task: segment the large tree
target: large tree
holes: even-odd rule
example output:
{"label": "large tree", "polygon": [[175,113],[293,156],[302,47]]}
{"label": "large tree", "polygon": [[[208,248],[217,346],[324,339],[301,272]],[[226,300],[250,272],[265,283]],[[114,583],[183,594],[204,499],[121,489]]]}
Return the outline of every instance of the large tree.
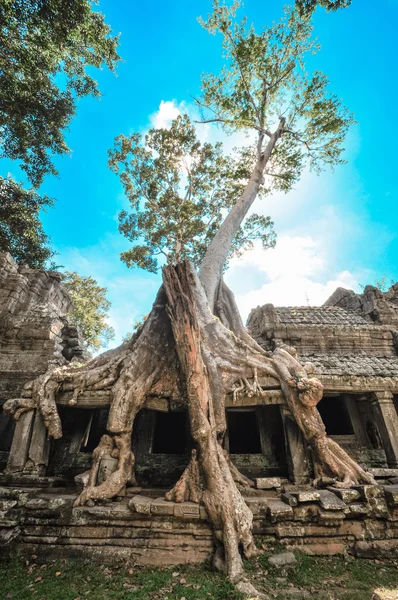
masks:
{"label": "large tree", "polygon": [[[96,8],[96,2],[89,0],[11,0],[0,3],[0,157],[17,161],[26,174],[29,183],[38,188],[47,174],[57,174],[53,160],[54,155],[70,152],[65,140],[65,132],[76,111],[76,104],[79,99],[87,95],[100,96],[97,83],[93,77],[93,67],[99,68],[104,64],[113,71],[119,58],[117,53],[118,37],[113,35],[103,16]],[[2,201],[0,250],[10,252],[17,262],[22,262],[33,268],[44,268],[54,253],[50,248],[48,236],[44,233],[40,219],[40,210],[52,205],[52,200],[14,181],[9,176],[0,180]]]}
{"label": "large tree", "polygon": [[[203,120],[213,120],[228,131],[256,132],[256,140],[251,150],[251,169],[207,247],[198,270],[187,260],[174,264],[173,260],[163,267],[163,283],[149,316],[135,334],[119,348],[97,358],[80,368],[60,367],[51,369],[35,384],[33,398],[7,402],[5,409],[17,415],[36,406],[41,411],[51,437],[62,437],[62,426],[56,407],[56,394],[63,390],[74,390],[71,405],[76,404],[83,390],[111,389],[112,397],[107,430],[93,456],[93,463],[87,485],[75,505],[118,495],[125,485],[134,480],[134,456],[131,450],[131,437],[135,416],[145,404],[148,395],[179,396],[186,404],[196,446],[187,469],[166,498],[178,502],[189,500],[204,503],[214,528],[216,548],[216,564],[225,566],[228,576],[242,591],[250,593],[254,591],[244,578],[240,549],[247,558],[256,552],[252,531],[252,515],[241,494],[241,488],[250,484],[235,468],[223,447],[226,429],[225,400],[227,394],[247,393],[254,397],[263,395],[263,376],[272,376],[279,381],[288,406],[312,449],[316,479],[331,477],[345,486],[372,481],[372,476],[355,463],[334,441],[328,438],[316,405],[322,397],[322,386],[309,365],[301,366],[292,348],[276,347],[273,353],[265,353],[249,335],[243,325],[232,294],[223,281],[223,269],[234,239],[267,177],[284,181],[287,189],[297,180],[306,165],[316,170],[342,163],[343,139],[353,117],[329,91],[326,77],[318,72],[307,74],[304,67],[305,54],[315,51],[310,22],[289,9],[282,21],[258,33],[235,20],[236,1],[231,9],[215,2],[213,12],[203,24],[209,32],[222,34],[226,64],[220,75],[203,77],[203,96],[197,102],[204,111]],[[101,457],[108,454],[118,457],[118,468],[101,484],[97,486],[97,475]],[[156,188],[156,180],[150,167],[149,179]]]}
{"label": "large tree", "polygon": [[1,129],[0,156],[21,161],[21,166],[34,186],[38,187],[47,173],[56,173],[52,158],[53,154],[64,154],[70,151],[65,141],[64,132],[75,112],[77,99],[89,95],[100,96],[98,86],[92,75],[91,67],[100,67],[104,64],[113,71],[118,58],[117,51],[118,38],[112,34],[101,13],[94,9],[95,2],[87,0],[10,0],[0,4],[0,42],[2,50],[0,54],[0,125]]}
{"label": "large tree", "polygon": [[114,338],[114,329],[109,325],[108,318],[108,312],[111,304],[106,297],[107,289],[98,285],[97,281],[93,278],[88,276],[82,276],[75,272],[65,271],[63,278],[63,283],[68,290],[74,303],[74,309],[69,315],[71,322],[78,326],[82,334],[85,345],[89,351],[97,351],[101,348],[107,346],[110,340]]}
{"label": "large tree", "polygon": [[9,252],[17,263],[34,268],[42,268],[55,254],[50,248],[49,239],[43,229],[40,218],[40,211],[52,206],[53,200],[46,196],[41,196],[33,190],[25,190],[21,184],[17,183],[10,177],[0,177],[0,252]]}
{"label": "large tree", "polygon": [[[122,253],[121,258],[130,267],[139,267],[155,273],[162,262],[174,264],[184,259],[190,260],[195,266],[199,266],[209,244],[219,228],[225,214],[233,205],[242,192],[253,167],[252,153],[246,148],[236,152],[234,157],[224,156],[221,144],[200,143],[189,116],[185,115],[176,118],[168,129],[151,129],[144,137],[138,133],[127,136],[121,135],[116,140],[114,149],[109,152],[109,165],[114,172],[119,174],[126,194],[129,199],[132,212],[122,211],[119,216],[119,230],[134,244],[132,248]],[[270,218],[253,213],[238,229],[230,246],[228,258],[237,255],[252,247],[255,240],[260,240],[264,249],[275,246],[275,236]]]}

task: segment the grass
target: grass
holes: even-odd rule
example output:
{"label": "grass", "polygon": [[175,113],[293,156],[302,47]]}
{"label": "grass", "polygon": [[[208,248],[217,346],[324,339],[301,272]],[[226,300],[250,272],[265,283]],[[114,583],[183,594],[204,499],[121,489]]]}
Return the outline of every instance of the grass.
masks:
{"label": "grass", "polygon": [[[0,600],[167,600],[241,600],[242,596],[226,581],[224,576],[205,566],[195,568],[186,566],[169,569],[132,567],[127,565],[103,566],[81,561],[61,561],[38,564],[33,556],[29,561],[15,556],[0,564]],[[280,569],[272,567],[268,561],[268,556],[283,549],[272,547],[255,559],[245,563],[248,576],[255,586],[277,600],[306,597],[316,600],[371,600],[376,589],[384,588],[383,597],[398,599],[398,561],[360,560],[348,557],[335,558],[311,557],[296,553],[297,563],[290,568]]]}

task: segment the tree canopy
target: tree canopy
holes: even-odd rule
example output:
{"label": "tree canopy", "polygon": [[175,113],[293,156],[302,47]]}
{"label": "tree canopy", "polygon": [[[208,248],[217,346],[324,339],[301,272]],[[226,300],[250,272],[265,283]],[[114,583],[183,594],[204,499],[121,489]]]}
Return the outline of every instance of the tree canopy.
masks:
{"label": "tree canopy", "polygon": [[207,74],[202,79],[202,98],[195,99],[204,116],[203,121],[216,123],[228,133],[241,130],[257,132],[257,156],[261,157],[267,142],[277,130],[275,126],[279,124],[280,133],[269,160],[266,173],[284,178],[286,192],[297,181],[306,165],[318,172],[326,166],[333,166],[343,162],[343,141],[349,127],[353,122],[353,116],[341,103],[337,96],[329,92],[327,77],[321,71],[307,72],[305,63],[306,57],[317,52],[320,46],[316,38],[312,37],[313,27],[311,21],[301,17],[297,10],[287,6],[282,20],[262,29],[262,33],[256,33],[253,26],[248,27],[245,18],[239,24],[234,17],[241,2],[235,1],[230,8],[215,0],[213,13],[206,20],[200,19],[201,24],[210,34],[222,33],[225,65],[219,75]]}
{"label": "tree canopy", "polygon": [[[119,175],[133,212],[122,211],[119,216],[119,229],[135,246],[121,254],[122,259],[129,267],[137,266],[154,273],[159,269],[159,256],[172,263],[187,258],[198,266],[208,245],[218,229],[225,215],[242,192],[252,166],[252,155],[244,149],[232,157],[224,155],[221,143],[212,144],[200,142],[190,118],[186,115],[176,117],[169,129],[152,129],[144,136],[138,133],[127,136],[120,135],[116,140],[114,149],[109,152],[109,164],[112,170]],[[275,246],[275,236],[270,218],[253,213],[238,231],[233,241],[230,256],[238,255],[250,247],[256,239],[261,240],[264,249]]]}
{"label": "tree canopy", "polygon": [[0,4],[0,42],[2,49],[0,56],[0,124],[1,130],[0,157],[21,161],[21,166],[34,186],[38,187],[47,173],[56,173],[52,158],[53,154],[62,154],[70,152],[63,135],[75,111],[77,99],[89,95],[99,96],[98,86],[92,76],[90,67],[100,67],[104,64],[113,71],[119,57],[117,53],[118,37],[113,35],[102,14],[93,8],[95,3],[89,0],[11,0]]}
{"label": "tree canopy", "polygon": [[301,16],[311,16],[314,11],[318,5],[324,7],[328,11],[334,11],[340,8],[346,8],[352,4],[352,0],[296,0],[296,4],[300,12]]}
{"label": "tree canopy", "polygon": [[75,272],[66,271],[63,278],[63,283],[67,288],[74,302],[74,311],[68,315],[72,322],[79,327],[83,336],[87,348],[92,351],[96,351],[108,344],[110,340],[114,338],[114,329],[108,324],[107,315],[111,303],[106,298],[107,289],[99,286],[96,280],[91,277],[82,276]]}
{"label": "tree canopy", "polygon": [[42,268],[55,254],[50,246],[50,239],[44,232],[40,218],[40,211],[52,206],[53,200],[46,196],[41,196],[33,190],[25,190],[20,183],[17,183],[9,177],[4,178],[0,177],[0,252],[9,252],[17,263],[26,265],[32,268]]}

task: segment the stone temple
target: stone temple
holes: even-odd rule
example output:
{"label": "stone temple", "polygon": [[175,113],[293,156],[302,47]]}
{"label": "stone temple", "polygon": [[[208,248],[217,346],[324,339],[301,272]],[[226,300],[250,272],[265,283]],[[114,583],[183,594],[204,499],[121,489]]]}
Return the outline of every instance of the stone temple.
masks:
{"label": "stone temple", "polygon": [[[84,361],[87,357],[79,331],[67,319],[73,305],[58,273],[19,268],[8,254],[0,254],[0,531],[1,553],[14,547],[41,556],[85,556],[98,560],[130,559],[142,564],[173,564],[205,561],[213,551],[212,531],[204,507],[190,502],[178,503],[164,501],[164,492],[175,483],[188,463],[193,444],[190,437],[189,420],[178,397],[150,398],[136,420],[133,440],[136,463],[137,487],[127,488],[124,496],[112,501],[71,508],[81,488],[80,475],[90,468],[92,453],[105,431],[111,396],[105,391],[81,394],[75,407],[68,406],[71,392],[61,393],[57,399],[64,437],[49,441],[40,412],[25,412],[16,423],[1,411],[5,400],[19,397],[25,384],[46,371],[51,362]],[[270,377],[260,383],[265,393],[259,398],[241,396],[227,399],[227,448],[240,471],[256,481],[256,489],[248,489],[245,499],[254,514],[254,535],[270,536],[286,545],[313,554],[336,554],[348,551],[360,557],[398,556],[398,282],[385,293],[369,285],[361,295],[339,287],[322,307],[276,307],[269,303],[252,310],[246,327],[263,349],[272,350],[281,342],[296,347],[301,363],[311,363],[326,392],[318,407],[329,434],[357,461],[371,470],[378,483],[344,490],[333,486],[317,491],[310,484],[313,477],[310,452],[284,401],[278,382]]]}

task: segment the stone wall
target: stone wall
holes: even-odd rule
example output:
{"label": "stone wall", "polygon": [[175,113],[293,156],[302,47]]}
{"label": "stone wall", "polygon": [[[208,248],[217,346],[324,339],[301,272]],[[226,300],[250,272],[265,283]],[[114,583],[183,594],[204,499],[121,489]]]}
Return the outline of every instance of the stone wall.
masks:
{"label": "stone wall", "polygon": [[[76,495],[34,491],[21,488],[0,488],[0,509],[2,516],[0,530],[3,552],[9,552],[13,545],[28,555],[36,554],[39,560],[76,557],[101,562],[128,561],[145,565],[172,565],[203,562],[211,556],[214,546],[212,530],[204,507],[190,502],[182,503],[166,502],[163,497],[136,495],[140,490],[128,489],[131,496],[109,504],[71,508]],[[359,486],[354,489],[336,489],[318,490],[288,486],[283,493],[270,492],[244,498],[254,514],[254,536],[260,539],[266,538],[313,555],[333,555],[348,552],[360,557],[374,558],[383,557],[387,558],[398,557],[398,486],[389,484],[377,486]]]}
{"label": "stone wall", "polygon": [[11,417],[6,417],[2,412],[1,407],[7,399],[19,397],[24,385],[46,371],[50,362],[55,361],[61,364],[74,358],[84,360],[88,357],[79,332],[68,320],[67,314],[73,309],[73,301],[61,281],[61,273],[31,269],[17,265],[8,253],[0,253],[0,472],[4,468],[16,424]]}
{"label": "stone wall", "polygon": [[67,315],[73,308],[73,303],[66,289],[61,282],[61,276],[58,272],[35,270],[18,266],[8,253],[0,253],[0,403],[9,398],[17,397],[25,383],[46,371],[49,361],[56,360],[61,361],[84,357],[84,349],[77,329],[68,322]]}

